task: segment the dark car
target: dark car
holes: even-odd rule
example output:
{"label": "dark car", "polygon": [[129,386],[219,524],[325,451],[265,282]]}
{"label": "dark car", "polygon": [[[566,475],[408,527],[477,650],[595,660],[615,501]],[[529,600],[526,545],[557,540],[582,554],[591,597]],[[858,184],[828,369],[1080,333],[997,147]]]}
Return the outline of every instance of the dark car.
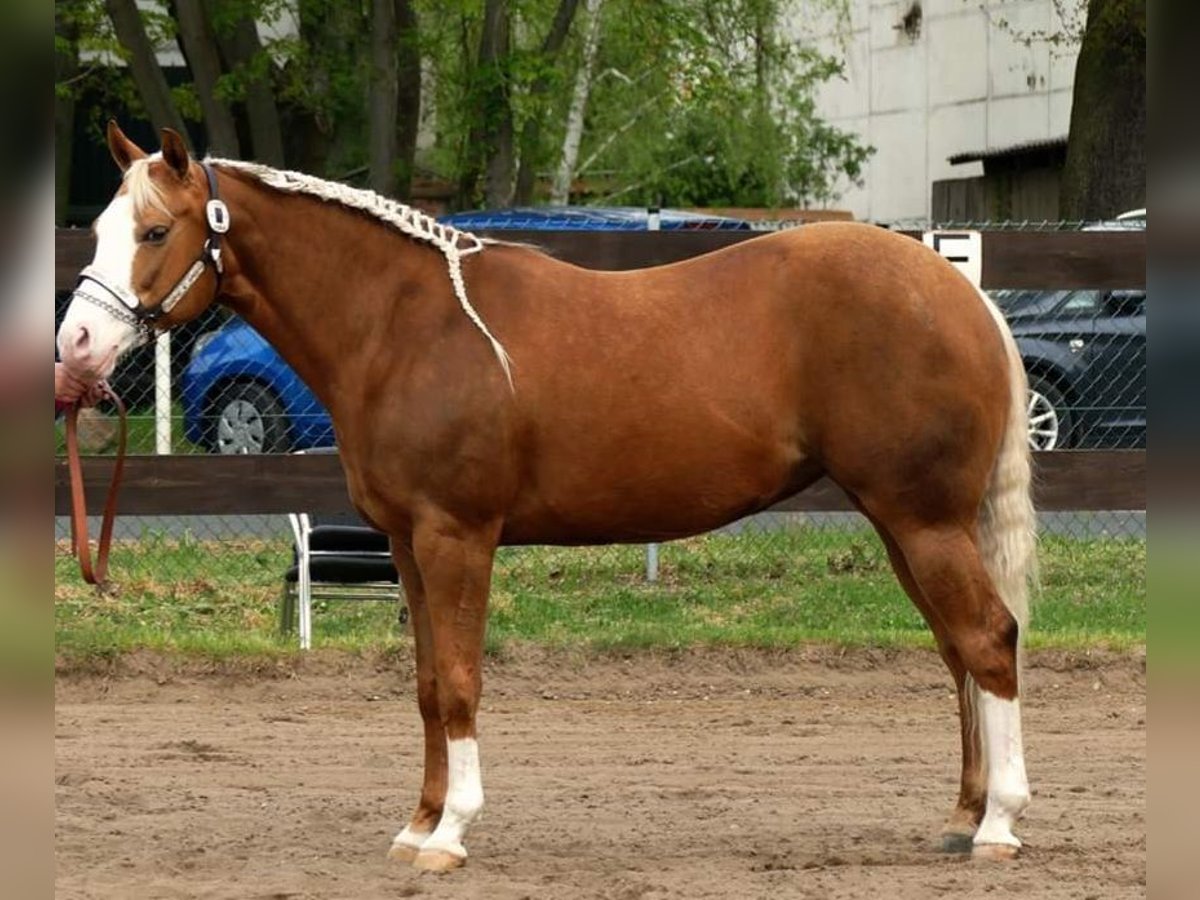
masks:
{"label": "dark car", "polygon": [[1087,290],[1033,291],[996,291],[993,296],[1009,321],[1026,367],[1030,386],[1030,444],[1036,449],[1145,447],[1146,436],[1146,292],[1142,290]]}

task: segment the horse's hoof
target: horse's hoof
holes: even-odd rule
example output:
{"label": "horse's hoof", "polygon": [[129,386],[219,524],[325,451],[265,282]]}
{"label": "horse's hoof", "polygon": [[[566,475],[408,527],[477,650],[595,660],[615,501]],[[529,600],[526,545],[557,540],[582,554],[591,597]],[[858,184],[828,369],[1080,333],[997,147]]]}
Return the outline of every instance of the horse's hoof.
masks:
{"label": "horse's hoof", "polygon": [[413,863],[421,851],[419,847],[406,844],[393,844],[390,848],[387,854],[387,859],[404,863]]}
{"label": "horse's hoof", "polygon": [[466,861],[465,857],[444,850],[433,849],[429,850],[421,850],[412,861],[413,867],[419,870],[443,873],[462,867]]}
{"label": "horse's hoof", "polygon": [[1017,858],[1021,847],[1008,844],[985,844],[974,844],[972,851],[973,858],[997,861],[1009,861]]}
{"label": "horse's hoof", "polygon": [[967,832],[953,832],[947,831],[941,835],[941,851],[948,854],[970,854],[973,850],[973,833]]}

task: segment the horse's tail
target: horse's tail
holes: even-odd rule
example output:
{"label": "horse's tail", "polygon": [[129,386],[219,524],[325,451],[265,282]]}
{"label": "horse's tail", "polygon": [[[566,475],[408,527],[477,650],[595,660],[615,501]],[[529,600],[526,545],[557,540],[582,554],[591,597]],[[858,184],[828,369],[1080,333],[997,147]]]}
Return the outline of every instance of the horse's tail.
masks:
{"label": "horse's tail", "polygon": [[981,294],[1001,333],[1008,361],[1009,409],[1007,425],[978,518],[979,547],[983,562],[1001,599],[1018,624],[1018,647],[1028,624],[1030,587],[1037,582],[1036,517],[1031,494],[1032,472],[1028,434],[1027,377],[1016,343],[1002,313],[986,294]]}

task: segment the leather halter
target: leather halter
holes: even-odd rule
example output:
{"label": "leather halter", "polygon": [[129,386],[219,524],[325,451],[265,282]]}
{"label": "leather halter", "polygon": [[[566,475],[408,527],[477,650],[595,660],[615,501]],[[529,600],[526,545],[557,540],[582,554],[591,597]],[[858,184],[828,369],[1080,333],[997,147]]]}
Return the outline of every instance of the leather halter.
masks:
{"label": "leather halter", "polygon": [[208,183],[209,198],[206,204],[207,235],[199,256],[174,286],[157,304],[145,307],[132,291],[111,281],[105,274],[93,266],[85,267],[80,273],[72,299],[78,298],[98,306],[119,320],[138,328],[142,333],[142,344],[153,338],[154,325],[184,297],[208,267],[212,267],[215,278],[214,296],[219,295],[223,270],[221,255],[220,236],[230,229],[230,217],[228,207],[220,198],[215,174],[208,162],[200,162]]}

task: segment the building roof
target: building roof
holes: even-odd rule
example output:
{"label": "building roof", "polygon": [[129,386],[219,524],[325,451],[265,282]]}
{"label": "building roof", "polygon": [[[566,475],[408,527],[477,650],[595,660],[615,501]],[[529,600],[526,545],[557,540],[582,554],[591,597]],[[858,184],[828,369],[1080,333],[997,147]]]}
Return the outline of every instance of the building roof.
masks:
{"label": "building roof", "polygon": [[1028,141],[1000,148],[980,151],[965,152],[953,155],[947,159],[952,166],[970,162],[981,161],[985,162],[1011,159],[1020,156],[1065,150],[1067,145],[1067,136],[1056,138]]}

